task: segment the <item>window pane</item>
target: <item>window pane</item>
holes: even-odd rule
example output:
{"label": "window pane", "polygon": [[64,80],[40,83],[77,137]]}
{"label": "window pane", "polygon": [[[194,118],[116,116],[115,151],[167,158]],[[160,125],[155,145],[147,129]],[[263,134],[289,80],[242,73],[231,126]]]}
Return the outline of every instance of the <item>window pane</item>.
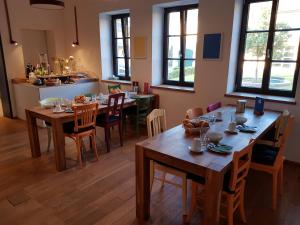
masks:
{"label": "window pane", "polygon": [[185,58],[196,58],[196,49],[197,39],[197,35],[189,35],[191,36],[186,36],[186,43]]}
{"label": "window pane", "polygon": [[195,72],[195,60],[185,60],[184,67],[184,76],[185,82],[194,82]]}
{"label": "window pane", "polygon": [[272,63],[271,68],[271,72],[269,88],[271,89],[278,90],[284,90],[291,91],[293,87],[294,73],[295,73],[296,63]]}
{"label": "window pane", "polygon": [[168,42],[168,57],[171,58],[180,58],[180,37],[169,37],[168,40],[169,44]]}
{"label": "window pane", "polygon": [[198,26],[198,9],[194,9],[190,10],[187,10],[187,15],[186,30],[186,34],[197,34]]}
{"label": "window pane", "polygon": [[117,57],[124,57],[124,54],[123,41],[122,39],[117,39]]}
{"label": "window pane", "polygon": [[180,23],[181,25],[180,20],[180,12],[171,12],[173,13],[169,13],[169,22],[168,27],[169,31],[169,35],[180,35],[181,32]]}
{"label": "window pane", "polygon": [[129,76],[131,75],[131,59],[128,59],[128,64]]}
{"label": "window pane", "polygon": [[117,19],[116,18],[115,23],[116,34],[118,38],[122,38],[123,37],[122,34],[122,30],[121,19]]}
{"label": "window pane", "polygon": [[283,31],[281,32],[275,32],[275,34],[273,46],[273,54],[272,56],[274,60],[292,60],[296,61],[297,59],[298,50],[300,34],[300,31],[291,31],[287,32]]}
{"label": "window pane", "polygon": [[296,28],[300,28],[300,19],[299,21],[300,15],[300,1],[298,0],[280,0],[279,3],[277,15],[276,25],[276,29]]}
{"label": "window pane", "polygon": [[243,87],[250,87],[257,88],[261,88],[262,84],[262,80],[265,63],[263,62],[255,62],[245,61],[243,64],[242,84]]}
{"label": "window pane", "polygon": [[180,73],[180,68],[179,70],[180,65],[180,61],[178,60],[168,60],[168,64],[167,79],[170,80],[175,81],[179,81],[180,77],[179,79],[180,75],[179,75]]}
{"label": "window pane", "polygon": [[125,76],[125,59],[123,58],[118,58],[117,61],[117,71],[119,76]]}
{"label": "window pane", "polygon": [[267,2],[251,3],[249,7],[249,12],[247,29],[248,31],[251,30],[268,30],[271,16],[272,1],[269,1]]}
{"label": "window pane", "polygon": [[262,33],[248,33],[246,36],[246,43],[244,59],[247,60],[264,60],[267,46],[268,33],[264,32]]}

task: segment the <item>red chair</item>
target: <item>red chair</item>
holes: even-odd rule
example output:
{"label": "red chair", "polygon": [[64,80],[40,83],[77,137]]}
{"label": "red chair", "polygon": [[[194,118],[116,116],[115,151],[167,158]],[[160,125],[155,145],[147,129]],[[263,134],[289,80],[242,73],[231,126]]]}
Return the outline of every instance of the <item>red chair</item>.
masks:
{"label": "red chair", "polygon": [[107,147],[107,152],[110,152],[110,128],[117,125],[119,129],[120,143],[122,147],[123,145],[123,138],[122,123],[122,119],[123,115],[122,114],[125,95],[124,93],[117,93],[119,94],[115,94],[109,95],[108,102],[108,106],[105,112],[105,114],[103,114],[97,117],[97,120],[96,125],[105,129],[105,139]]}
{"label": "red chair", "polygon": [[207,109],[207,113],[211,112],[222,107],[222,103],[220,102],[219,102],[212,104],[208,105]]}

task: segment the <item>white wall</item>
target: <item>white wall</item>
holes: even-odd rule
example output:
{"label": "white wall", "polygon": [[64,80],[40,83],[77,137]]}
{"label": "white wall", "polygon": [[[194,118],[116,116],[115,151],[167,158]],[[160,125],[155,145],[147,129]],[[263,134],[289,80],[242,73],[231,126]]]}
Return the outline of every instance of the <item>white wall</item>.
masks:
{"label": "white wall", "polygon": [[[29,8],[27,1],[9,0],[10,4],[15,5],[15,10],[11,16],[14,36],[18,37],[18,30],[25,27],[26,28],[38,27],[45,30],[53,29],[57,31],[56,35],[62,40],[59,44],[66,44],[66,55],[74,55],[86,69],[98,75],[101,80],[102,77],[99,26],[99,13],[107,12],[125,9],[129,9],[131,16],[131,36],[145,36],[147,39],[147,58],[132,60],[132,80],[138,80],[142,86],[144,82],[149,82],[157,80],[152,70],[152,38],[154,34],[152,32],[152,9],[154,5],[170,1],[164,0],[66,0],[66,8],[64,11],[64,23],[61,19],[63,15],[59,12],[40,12]],[[231,103],[235,103],[235,99],[225,98],[224,95],[229,85],[227,82],[228,76],[234,77],[234,67],[229,67],[230,56],[235,56],[229,51],[237,51],[236,46],[231,44],[231,40],[238,40],[236,29],[233,32],[233,19],[234,15],[238,16],[235,11],[235,4],[243,0],[199,0],[199,28],[197,52],[195,86],[195,93],[185,93],[162,90],[154,90],[154,92],[160,95],[160,105],[167,110],[167,118],[168,126],[171,127],[180,123],[185,113],[186,109],[197,106],[205,107],[209,103],[221,100],[224,104]],[[20,74],[23,70],[22,54],[21,47],[16,48],[7,44],[7,34],[5,20],[3,12],[3,0],[0,0],[1,34],[4,30],[3,40],[5,37],[5,51],[9,75],[12,77]],[[203,39],[203,33],[223,32],[224,36],[222,58],[220,61],[204,61],[201,56]],[[300,132],[300,119],[298,116],[300,112],[300,105],[291,105],[272,103],[266,103],[267,108],[283,110],[288,108],[296,117],[296,123],[288,145],[286,154],[288,159],[295,161],[300,162],[300,153],[298,149],[299,142],[296,134]],[[77,7],[79,35],[80,46],[72,49],[71,45],[75,37],[73,7],[75,3]],[[300,91],[297,92],[296,100],[300,101]],[[157,67],[162,67],[158,62]],[[254,104],[250,100],[249,105]],[[16,7],[17,1],[20,6]],[[102,89],[106,87],[101,85]]]}

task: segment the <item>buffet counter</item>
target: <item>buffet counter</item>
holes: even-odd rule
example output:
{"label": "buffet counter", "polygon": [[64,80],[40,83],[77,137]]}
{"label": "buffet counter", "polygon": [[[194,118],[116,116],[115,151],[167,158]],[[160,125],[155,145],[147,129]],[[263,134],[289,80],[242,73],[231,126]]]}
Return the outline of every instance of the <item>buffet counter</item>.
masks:
{"label": "buffet counter", "polygon": [[81,78],[77,80],[70,84],[64,84],[53,86],[47,86],[45,85],[37,86],[27,82],[26,79],[18,78],[12,80],[15,101],[16,105],[16,109],[17,117],[26,121],[25,108],[30,108],[39,105],[39,101],[44,99],[53,97],[54,98],[64,98],[73,99],[75,96],[89,94],[87,93],[92,93],[99,94],[99,80],[95,78]]}

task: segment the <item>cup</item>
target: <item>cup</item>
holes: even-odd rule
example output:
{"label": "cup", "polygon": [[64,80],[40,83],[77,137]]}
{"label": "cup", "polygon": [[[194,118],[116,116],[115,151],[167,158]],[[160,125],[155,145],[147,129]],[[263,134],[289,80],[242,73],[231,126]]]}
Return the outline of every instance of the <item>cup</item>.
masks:
{"label": "cup", "polygon": [[201,139],[199,138],[194,138],[192,142],[191,149],[193,151],[199,151],[200,153],[201,149]]}
{"label": "cup", "polygon": [[233,121],[229,123],[228,128],[229,131],[234,132],[236,129],[236,125],[237,125],[235,121]]}
{"label": "cup", "polygon": [[61,106],[62,105],[58,104],[55,106],[55,111],[57,111],[58,112],[62,110]]}
{"label": "cup", "polygon": [[216,112],[215,114],[217,119],[221,119],[222,117],[222,112]]}

